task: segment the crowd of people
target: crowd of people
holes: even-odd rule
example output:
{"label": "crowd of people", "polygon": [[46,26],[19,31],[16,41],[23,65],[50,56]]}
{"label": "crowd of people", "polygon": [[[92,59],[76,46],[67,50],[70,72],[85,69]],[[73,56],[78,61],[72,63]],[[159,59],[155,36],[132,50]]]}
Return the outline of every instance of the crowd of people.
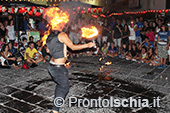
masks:
{"label": "crowd of people", "polygon": [[[71,41],[75,44],[83,44],[92,41],[96,43],[96,47],[90,49],[86,49],[79,51],[73,51],[68,48],[68,54],[72,57],[77,57],[81,55],[90,56],[101,56],[113,58],[120,58],[140,63],[146,63],[149,65],[164,69],[168,64],[169,66],[170,58],[170,21],[161,16],[161,14],[157,14],[154,19],[146,19],[141,16],[137,17],[131,17],[127,19],[120,17],[117,18],[114,16],[107,18],[97,18],[99,19],[93,18],[79,18],[74,21],[64,29],[68,35]],[[42,46],[42,42],[41,39],[34,43],[34,37],[30,36],[29,38],[25,37],[20,38],[20,42],[18,48],[14,48],[15,38],[16,40],[16,35],[13,17],[9,15],[7,20],[0,22],[0,46],[1,52],[0,56],[1,66],[11,66],[17,69],[22,67],[23,69],[23,62],[29,65],[27,67],[34,66],[32,67],[42,64],[46,62],[47,56],[48,54],[46,50],[48,46]],[[43,19],[36,25],[32,25],[28,22],[28,18],[26,15],[24,18],[24,27],[23,34],[27,32],[27,30],[38,30],[40,33],[40,37],[43,37],[44,33],[48,28],[46,27],[48,23]],[[81,36],[81,28],[85,26],[94,26],[98,29],[99,33],[93,40],[89,40]],[[22,65],[18,65],[21,63]]]}

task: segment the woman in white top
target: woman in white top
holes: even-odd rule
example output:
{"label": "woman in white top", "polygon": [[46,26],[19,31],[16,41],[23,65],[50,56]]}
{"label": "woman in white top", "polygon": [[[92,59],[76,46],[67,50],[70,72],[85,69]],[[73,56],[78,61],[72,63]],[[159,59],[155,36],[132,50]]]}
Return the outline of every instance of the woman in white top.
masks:
{"label": "woman in white top", "polygon": [[9,24],[6,28],[7,29],[7,33],[8,37],[10,43],[11,42],[14,47],[15,37],[14,24],[12,23],[14,23],[12,19]]}
{"label": "woman in white top", "polygon": [[135,42],[136,38],[136,29],[135,31],[136,26],[133,20],[129,23],[131,24],[128,26],[130,32],[129,41],[129,48],[130,50],[132,46]]}

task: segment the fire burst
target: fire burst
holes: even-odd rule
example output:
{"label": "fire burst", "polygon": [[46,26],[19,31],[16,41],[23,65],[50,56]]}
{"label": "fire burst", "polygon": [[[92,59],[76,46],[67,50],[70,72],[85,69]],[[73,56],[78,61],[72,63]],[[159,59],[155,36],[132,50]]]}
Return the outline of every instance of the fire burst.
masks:
{"label": "fire burst", "polygon": [[89,27],[85,27],[81,28],[82,33],[82,37],[86,38],[90,38],[89,39],[94,37],[98,35],[99,32],[98,31],[96,27],[94,26],[90,26],[92,27],[87,28]]}
{"label": "fire burst", "polygon": [[69,15],[68,13],[63,11],[56,7],[50,7],[52,8],[48,8],[43,16],[44,20],[45,18],[50,25],[51,27],[51,29],[49,29],[45,32],[43,38],[42,36],[43,45],[47,44],[46,43],[46,40],[50,33],[50,30],[55,30],[62,31],[62,30],[67,23],[68,23],[69,19]]}

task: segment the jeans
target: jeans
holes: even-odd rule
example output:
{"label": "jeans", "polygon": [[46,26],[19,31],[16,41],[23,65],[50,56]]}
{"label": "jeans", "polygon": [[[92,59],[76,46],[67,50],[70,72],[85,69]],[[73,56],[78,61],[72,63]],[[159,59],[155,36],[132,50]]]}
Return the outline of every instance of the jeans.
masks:
{"label": "jeans", "polygon": [[[68,69],[67,71],[66,67],[62,66],[63,67],[51,66],[52,65],[48,66],[48,69],[51,76],[54,81],[57,85],[56,86],[54,99],[58,97],[65,99],[66,96],[69,90],[69,86],[68,73]],[[59,111],[59,107],[56,107],[54,103],[53,102],[53,107],[52,109],[56,111]],[[60,104],[59,101],[58,104]]]}
{"label": "jeans", "polygon": [[136,36],[136,38],[135,43],[140,42],[138,43],[142,43],[142,38],[140,36]]}

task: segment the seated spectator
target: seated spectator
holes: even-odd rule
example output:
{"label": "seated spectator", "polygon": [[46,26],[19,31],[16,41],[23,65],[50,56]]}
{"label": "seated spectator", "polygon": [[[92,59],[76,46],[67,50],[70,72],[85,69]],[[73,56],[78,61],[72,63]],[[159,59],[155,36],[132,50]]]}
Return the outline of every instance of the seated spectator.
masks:
{"label": "seated spectator", "polygon": [[118,56],[118,49],[115,47],[114,42],[112,42],[110,47],[109,47],[107,52],[107,56],[112,57]]}
{"label": "seated spectator", "polygon": [[28,46],[27,40],[28,39],[24,38],[23,37],[22,46],[25,51]]}
{"label": "seated spectator", "polygon": [[158,55],[158,51],[159,50],[155,49],[155,54],[152,61],[151,61],[150,65],[153,66],[157,66],[161,65],[161,63],[160,59]]}
{"label": "seated spectator", "polygon": [[154,56],[154,52],[153,48],[149,48],[149,50],[148,50],[145,63],[151,63],[152,60],[153,62]]}
{"label": "seated spectator", "polygon": [[36,62],[40,59],[33,59],[35,58],[38,51],[34,48],[34,43],[33,42],[29,42],[29,45],[27,46],[29,46],[26,50],[24,56],[24,61],[25,59],[27,63],[34,64],[32,63],[38,64],[38,62]]}
{"label": "seated spectator", "polygon": [[39,47],[38,51],[35,55],[34,59],[36,59],[36,62],[39,64],[41,64],[43,60],[42,52],[41,52],[43,47]]}
{"label": "seated spectator", "polygon": [[10,52],[11,52],[14,57],[16,53],[16,49],[13,47],[11,42],[8,43],[9,51]]}
{"label": "seated spectator", "polygon": [[3,37],[1,37],[0,40],[0,50],[1,50],[3,45],[6,44]]}
{"label": "seated spectator", "polygon": [[146,62],[147,54],[147,50],[145,46],[143,47],[142,48],[141,53],[139,57],[139,62],[145,63]]}
{"label": "seated spectator", "polygon": [[101,52],[102,56],[106,56],[108,50],[107,43],[105,42],[102,48],[100,54]]}
{"label": "seated spectator", "polygon": [[33,42],[34,44],[35,49],[37,49],[38,45],[34,42],[34,37],[32,36],[29,37],[29,42]]}
{"label": "seated spectator", "polygon": [[149,38],[147,36],[143,42],[142,42],[140,46],[141,46],[141,49],[144,45],[147,49],[147,51],[150,47],[154,49],[155,49],[154,43],[150,41],[149,42]]}
{"label": "seated spectator", "polygon": [[140,56],[141,51],[141,47],[139,42],[136,42],[137,51],[139,56]]}
{"label": "seated spectator", "polygon": [[4,66],[13,66],[15,70],[16,69],[19,69],[18,65],[17,67],[17,62],[23,60],[19,58],[18,59],[11,55],[13,54],[10,52],[9,51],[8,45],[6,44],[2,47],[1,58],[1,64]]}
{"label": "seated spectator", "polygon": [[128,51],[128,48],[126,44],[123,44],[122,51],[121,58],[125,58],[125,57],[128,53],[129,49]]}
{"label": "seated spectator", "polygon": [[138,56],[138,54],[136,44],[133,44],[132,47],[131,51],[130,49],[127,55],[125,56],[126,58],[126,60],[131,60],[136,61]]}

